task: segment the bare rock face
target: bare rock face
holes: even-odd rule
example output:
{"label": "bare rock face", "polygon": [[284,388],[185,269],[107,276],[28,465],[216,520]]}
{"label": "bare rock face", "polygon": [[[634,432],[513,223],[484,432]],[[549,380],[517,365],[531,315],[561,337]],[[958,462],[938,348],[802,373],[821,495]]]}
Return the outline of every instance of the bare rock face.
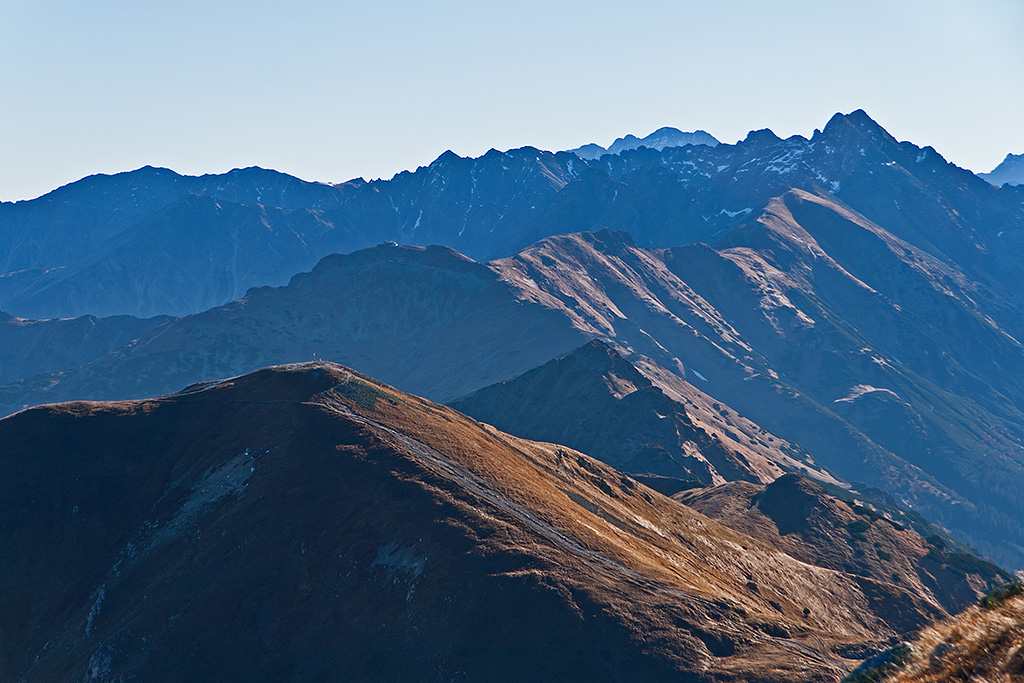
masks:
{"label": "bare rock face", "polygon": [[522,440],[486,427],[446,407],[400,392],[338,365],[321,362],[271,368],[245,376],[195,386],[159,399],[110,403],[71,403],[34,408],[1,420],[0,563],[5,589],[0,592],[0,668],[18,680],[68,680],[95,677],[271,680],[348,679],[544,680],[835,681],[856,663],[839,654],[910,632],[942,613],[933,604],[900,586],[810,565],[662,496],[595,460],[565,447]]}

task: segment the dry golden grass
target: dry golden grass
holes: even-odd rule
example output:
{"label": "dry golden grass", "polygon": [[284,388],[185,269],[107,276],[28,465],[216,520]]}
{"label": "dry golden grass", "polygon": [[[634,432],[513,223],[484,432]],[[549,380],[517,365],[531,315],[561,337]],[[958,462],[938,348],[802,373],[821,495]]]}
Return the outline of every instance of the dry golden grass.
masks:
{"label": "dry golden grass", "polygon": [[1024,681],[1024,596],[1014,596],[989,611],[975,606],[955,618],[924,630],[914,645],[917,653],[913,662],[891,680],[901,682],[930,683],[943,683],[949,681],[969,681],[981,683],[1016,683]]}

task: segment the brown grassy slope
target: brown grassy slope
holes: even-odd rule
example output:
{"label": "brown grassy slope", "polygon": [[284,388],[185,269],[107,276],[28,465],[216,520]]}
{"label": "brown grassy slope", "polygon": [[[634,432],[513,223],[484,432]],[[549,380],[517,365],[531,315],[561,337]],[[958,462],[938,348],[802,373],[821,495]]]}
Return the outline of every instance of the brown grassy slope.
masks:
{"label": "brown grassy slope", "polygon": [[976,602],[984,594],[1012,578],[997,567],[968,554],[946,549],[939,537],[926,539],[861,505],[854,505],[830,496],[814,482],[793,474],[788,474],[765,486],[739,482],[678,493],[674,497],[722,524],[770,544],[805,562],[898,584],[951,613],[957,612]]}
{"label": "brown grassy slope", "polygon": [[943,683],[957,681],[974,681],[980,683],[1018,683],[1024,680],[1024,596],[1017,596],[1007,600],[994,609],[986,610],[975,607],[953,619],[925,629],[915,643],[915,658],[909,665],[889,680],[902,683]]}
{"label": "brown grassy slope", "polygon": [[8,475],[0,484],[0,670],[16,680],[71,681],[95,672],[104,677],[275,680],[410,680],[414,679],[535,680],[835,681],[856,662],[840,657],[863,643],[912,632],[937,615],[933,607],[901,588],[809,565],[708,519],[573,450],[509,437],[439,405],[408,395],[334,364],[315,363],[272,368],[154,400],[43,406],[0,421],[0,464]]}

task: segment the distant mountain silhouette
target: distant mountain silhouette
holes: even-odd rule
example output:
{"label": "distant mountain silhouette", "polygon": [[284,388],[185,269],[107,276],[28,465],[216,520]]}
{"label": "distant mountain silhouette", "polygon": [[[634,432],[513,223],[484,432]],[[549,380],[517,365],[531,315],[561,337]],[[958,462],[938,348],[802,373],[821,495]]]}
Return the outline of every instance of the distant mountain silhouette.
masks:
{"label": "distant mountain silhouette", "polygon": [[608,227],[629,232],[640,246],[663,247],[715,241],[789,189],[832,193],[862,215],[927,253],[952,258],[988,285],[1020,295],[1024,278],[1019,261],[1008,256],[1022,235],[1021,188],[994,188],[969,172],[946,163],[934,150],[897,142],[862,111],[836,116],[810,139],[794,136],[783,141],[769,131],[755,131],[737,145],[643,147],[589,161],[569,152],[549,153],[529,147],[467,159],[447,151],[430,165],[380,181],[324,185],[253,167],[221,175],[190,177],[151,167],[112,176],[92,176],[30,201],[0,204],[0,310],[25,318],[128,314],[141,317],[195,313],[240,297],[252,286],[285,284],[293,273],[308,270],[324,255],[369,247],[385,241],[420,245],[445,244],[479,261],[508,256],[547,236]]}
{"label": "distant mountain silhouette", "polygon": [[688,145],[701,145],[714,146],[719,144],[718,140],[703,130],[692,132],[684,132],[672,127],[662,127],[642,139],[630,134],[615,140],[608,148],[592,143],[570,150],[581,158],[589,160],[597,159],[606,154],[618,154],[622,151],[636,149],[642,146],[660,151],[667,147],[678,147]]}
{"label": "distant mountain silhouette", "polygon": [[978,175],[994,185],[999,186],[1007,183],[1011,185],[1024,185],[1024,154],[1017,155],[1011,154],[1007,154],[1003,161],[992,171],[988,173],[979,173]]}

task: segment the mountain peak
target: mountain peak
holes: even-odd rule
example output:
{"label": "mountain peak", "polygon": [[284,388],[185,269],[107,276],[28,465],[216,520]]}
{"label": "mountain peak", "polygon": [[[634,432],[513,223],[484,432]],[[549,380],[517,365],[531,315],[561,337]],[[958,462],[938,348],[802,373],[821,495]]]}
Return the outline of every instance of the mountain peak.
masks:
{"label": "mountain peak", "polygon": [[457,154],[450,149],[445,151],[434,160],[429,166],[429,168],[435,168],[439,166],[451,163],[463,159]]}
{"label": "mountain peak", "polygon": [[628,134],[615,140],[607,149],[595,143],[587,144],[569,151],[586,160],[598,159],[605,154],[618,154],[624,151],[645,147],[659,151],[668,147],[679,147],[689,145],[702,145],[713,147],[721,143],[706,131],[700,130],[689,132],[685,132],[673,127],[667,126],[658,129],[645,137],[640,138],[632,134]]}
{"label": "mountain peak", "polygon": [[777,143],[783,140],[770,129],[766,128],[765,129],[753,130],[748,133],[742,143],[764,146]]}
{"label": "mountain peak", "polygon": [[336,270],[378,262],[385,263],[396,261],[400,264],[408,262],[456,270],[470,268],[481,273],[489,273],[486,268],[452,248],[442,245],[431,245],[426,247],[411,245],[401,245],[392,241],[386,241],[377,245],[345,254],[334,253],[321,258],[311,272],[295,274],[291,282],[301,281],[311,277],[316,278],[327,277]]}
{"label": "mountain peak", "polygon": [[5,636],[0,666],[12,679],[67,680],[91,677],[157,680],[172,666],[181,680],[234,679],[423,680],[454,675],[471,680],[706,680],[724,670],[732,680],[765,680],[756,673],[768,668],[774,681],[835,680],[834,665],[818,653],[896,636],[923,625],[936,610],[903,587],[812,566],[655,493],[580,452],[499,433],[445,407],[405,393],[337,364],[305,362],[200,385],[152,401],[52,404],[0,421],[0,466],[12,475],[0,480],[0,545],[8,583],[0,623]]}
{"label": "mountain peak", "polygon": [[992,184],[998,186],[1005,184],[1016,185],[1024,185],[1024,154],[1016,155],[1011,153],[1007,155],[1003,161],[994,169],[988,173],[979,173],[978,175]]}
{"label": "mountain peak", "polygon": [[855,130],[867,135],[878,142],[885,141],[895,144],[898,142],[888,132],[862,109],[858,109],[848,114],[836,113],[830,118],[823,131],[824,137],[833,137],[839,135],[843,135],[843,131]]}

